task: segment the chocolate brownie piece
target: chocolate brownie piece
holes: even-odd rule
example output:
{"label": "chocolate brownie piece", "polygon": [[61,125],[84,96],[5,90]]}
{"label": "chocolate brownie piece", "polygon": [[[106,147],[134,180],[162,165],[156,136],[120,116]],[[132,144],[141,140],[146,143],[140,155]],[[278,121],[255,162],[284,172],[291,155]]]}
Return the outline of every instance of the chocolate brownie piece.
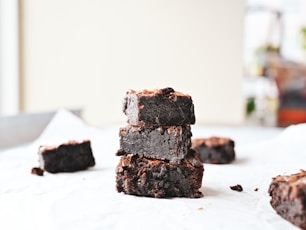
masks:
{"label": "chocolate brownie piece", "polygon": [[235,158],[234,141],[228,138],[218,137],[210,137],[208,138],[198,138],[192,139],[192,148],[197,151],[198,151],[200,158],[204,163],[219,164],[226,164],[232,162]]}
{"label": "chocolate brownie piece", "polygon": [[145,127],[141,126],[134,126],[128,125],[128,126],[120,128],[119,132],[120,140],[120,148],[116,155],[132,154],[136,154],[150,158],[165,160],[175,161],[183,159],[187,154],[191,146],[191,137],[192,135],[190,125],[182,126]]}
{"label": "chocolate brownie piece", "polygon": [[300,228],[306,230],[306,171],[302,170],[300,172],[295,174],[289,175],[279,175],[273,178],[269,188],[269,193],[271,197],[270,204],[278,214],[288,221]]}
{"label": "chocolate brownie piece", "polygon": [[137,91],[131,90],[127,92],[125,97],[123,101],[123,111],[127,117],[128,123],[132,125],[139,125],[143,126],[146,125],[165,126],[193,124],[195,123],[194,105],[191,96],[175,91],[171,88],[163,88],[165,89],[147,90]]}
{"label": "chocolate brownie piece", "polygon": [[45,171],[52,173],[65,172],[70,172],[87,169],[87,168],[95,165],[95,160],[91,148],[91,144],[89,140],[84,140],[86,141],[78,142],[73,141],[66,143],[62,144],[58,146],[41,146],[38,153],[39,155],[40,168]]}
{"label": "chocolate brownie piece", "polygon": [[204,168],[202,163],[195,152],[191,150],[187,157],[178,164],[171,163],[167,161],[152,159],[137,155],[133,155],[133,154],[122,156],[119,163],[116,168],[116,187],[118,192],[122,192],[126,194],[151,197],[159,198],[178,197],[199,198],[204,195],[199,190],[201,187]]}

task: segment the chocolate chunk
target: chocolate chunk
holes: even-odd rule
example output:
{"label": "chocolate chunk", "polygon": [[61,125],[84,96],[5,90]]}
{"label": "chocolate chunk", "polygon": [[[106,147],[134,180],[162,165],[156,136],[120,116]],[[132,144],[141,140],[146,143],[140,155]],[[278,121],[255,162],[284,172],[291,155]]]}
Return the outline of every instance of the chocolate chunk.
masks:
{"label": "chocolate chunk", "polygon": [[169,87],[161,89],[161,91],[163,95],[167,95],[171,93],[174,93],[175,92],[173,88]]}

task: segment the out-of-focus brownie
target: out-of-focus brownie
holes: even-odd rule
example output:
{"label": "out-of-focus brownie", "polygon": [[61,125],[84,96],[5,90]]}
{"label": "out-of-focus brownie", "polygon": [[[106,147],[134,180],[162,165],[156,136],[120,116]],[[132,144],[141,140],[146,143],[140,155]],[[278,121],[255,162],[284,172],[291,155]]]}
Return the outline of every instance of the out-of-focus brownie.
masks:
{"label": "out-of-focus brownie", "polygon": [[306,171],[302,170],[300,172],[295,174],[289,175],[279,175],[273,178],[269,188],[269,193],[271,197],[270,204],[279,215],[288,221],[300,228],[306,230]]}
{"label": "out-of-focus brownie", "polygon": [[38,153],[39,155],[40,168],[45,171],[52,173],[65,172],[72,172],[86,169],[95,165],[95,160],[92,151],[91,147],[91,143],[88,139],[84,141],[80,142],[73,141],[62,144],[58,146],[41,146]]}
{"label": "out-of-focus brownie", "polygon": [[152,159],[137,155],[133,155],[133,154],[122,156],[119,163],[116,168],[116,187],[118,192],[122,192],[126,194],[159,198],[178,197],[199,198],[204,195],[199,190],[202,184],[202,178],[204,169],[203,164],[199,159],[197,153],[191,150],[188,156],[178,164],[171,163],[167,161]]}
{"label": "out-of-focus brownie", "polygon": [[175,125],[177,126],[189,124],[194,124],[195,122],[194,105],[191,96],[184,94],[180,92],[176,92],[174,89],[170,87],[161,89],[136,91],[132,90],[128,91],[123,101],[123,111],[127,117],[128,123],[132,125],[138,125],[142,126],[146,125],[163,126],[171,126]]}
{"label": "out-of-focus brownie", "polygon": [[192,139],[192,149],[196,150],[199,154],[201,161],[205,163],[218,164],[226,164],[232,162],[235,158],[235,144],[233,140],[229,138],[219,137],[211,137],[207,138],[198,138]]}
{"label": "out-of-focus brownie", "polygon": [[191,146],[191,137],[192,135],[190,125],[182,126],[172,126],[152,127],[134,126],[128,125],[128,126],[120,128],[119,132],[120,140],[120,148],[116,155],[132,154],[136,154],[150,158],[165,160],[175,161],[183,159],[188,153]]}

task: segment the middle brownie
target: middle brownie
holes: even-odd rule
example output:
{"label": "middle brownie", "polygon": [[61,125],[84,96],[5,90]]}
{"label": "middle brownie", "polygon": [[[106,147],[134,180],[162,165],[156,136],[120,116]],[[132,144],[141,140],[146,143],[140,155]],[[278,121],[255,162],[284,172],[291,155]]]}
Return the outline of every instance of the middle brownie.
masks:
{"label": "middle brownie", "polygon": [[120,128],[119,132],[120,140],[120,148],[116,154],[118,156],[128,154],[136,154],[150,158],[173,161],[184,159],[184,158],[188,153],[191,146],[191,137],[192,135],[190,125],[182,126],[168,126],[152,127],[134,126],[128,125],[128,126]]}

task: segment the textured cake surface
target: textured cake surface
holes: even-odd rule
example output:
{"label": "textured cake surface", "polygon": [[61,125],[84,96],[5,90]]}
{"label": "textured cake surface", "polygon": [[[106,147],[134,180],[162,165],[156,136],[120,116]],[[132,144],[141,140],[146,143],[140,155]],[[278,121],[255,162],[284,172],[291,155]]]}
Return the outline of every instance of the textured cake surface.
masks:
{"label": "textured cake surface", "polygon": [[41,146],[39,150],[39,154],[40,168],[44,170],[52,173],[65,172],[71,172],[80,170],[84,170],[95,165],[95,160],[92,152],[90,140],[87,140],[82,142],[70,142],[56,146]]}
{"label": "textured cake surface", "polygon": [[150,158],[174,161],[183,159],[188,153],[191,146],[191,137],[192,135],[190,125],[182,126],[153,127],[133,126],[129,125],[120,129],[119,133],[120,139],[120,148],[116,155],[132,154],[136,154]]}
{"label": "textured cake surface", "polygon": [[165,126],[193,124],[195,123],[194,105],[191,96],[175,91],[171,88],[166,88],[149,91],[149,90],[136,91],[132,90],[127,93],[123,101],[123,112],[126,114],[128,123],[132,125],[139,125],[143,126],[146,125]]}
{"label": "textured cake surface", "polygon": [[271,197],[270,201],[271,205],[279,215],[293,224],[300,228],[304,230],[306,229],[306,171],[302,170],[300,172],[295,174],[289,175],[280,175],[273,178],[269,188],[269,193]]}
{"label": "textured cake surface", "polygon": [[146,158],[138,155],[126,155],[121,157],[119,163],[116,168],[116,187],[118,192],[122,192],[126,194],[159,198],[176,197],[198,198],[204,196],[199,190],[202,184],[202,178],[204,169],[203,164],[198,158],[195,152],[191,151],[189,155],[179,164],[170,163],[166,161]]}
{"label": "textured cake surface", "polygon": [[196,150],[199,154],[201,161],[205,163],[218,164],[226,164],[232,162],[235,158],[235,148],[234,150],[235,145],[234,141],[228,138],[218,137],[211,137],[207,138],[198,138],[192,139],[192,149]]}

